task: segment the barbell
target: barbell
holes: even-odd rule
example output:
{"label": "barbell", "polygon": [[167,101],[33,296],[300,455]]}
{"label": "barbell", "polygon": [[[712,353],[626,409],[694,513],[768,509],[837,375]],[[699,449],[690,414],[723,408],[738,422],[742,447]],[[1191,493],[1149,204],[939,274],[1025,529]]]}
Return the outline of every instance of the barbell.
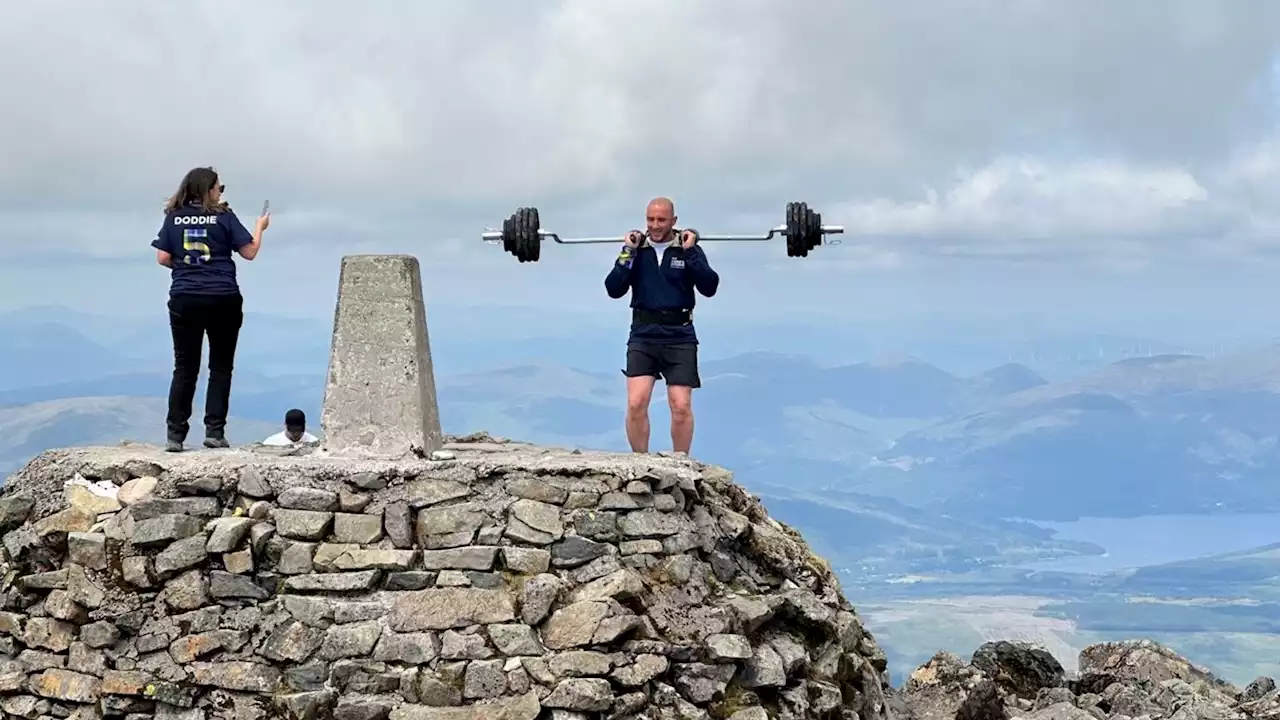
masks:
{"label": "barbell", "polygon": [[[787,238],[787,256],[792,257],[806,257],[810,251],[823,244],[839,244],[839,240],[826,238],[827,235],[844,234],[844,226],[822,224],[821,216],[804,202],[789,202],[786,206],[784,224],[770,229],[766,234],[760,236],[699,234],[699,242],[765,242],[780,234]],[[538,208],[521,207],[505,220],[501,231],[487,229],[482,234],[483,241],[494,244],[502,243],[504,251],[511,253],[521,262],[536,262],[540,257],[542,240],[550,240],[559,244],[605,244],[622,242],[622,236],[602,237],[562,238],[556,233],[541,229]],[[672,231],[677,238],[681,230],[676,229]]]}

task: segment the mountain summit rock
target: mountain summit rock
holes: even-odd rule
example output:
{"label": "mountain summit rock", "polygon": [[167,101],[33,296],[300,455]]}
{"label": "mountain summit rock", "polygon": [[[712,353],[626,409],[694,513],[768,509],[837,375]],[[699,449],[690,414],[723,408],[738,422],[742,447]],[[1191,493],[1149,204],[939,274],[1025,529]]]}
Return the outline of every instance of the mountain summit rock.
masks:
{"label": "mountain summit rock", "polygon": [[324,453],[279,456],[245,449],[166,454],[148,446],[59,449],[41,453],[8,481],[0,498],[5,586],[0,597],[0,710],[17,717],[313,718],[419,720],[556,717],[723,718],[899,718],[883,652],[863,626],[826,562],[719,468],[679,457],[558,450],[476,436],[452,440],[431,458],[352,458]]}

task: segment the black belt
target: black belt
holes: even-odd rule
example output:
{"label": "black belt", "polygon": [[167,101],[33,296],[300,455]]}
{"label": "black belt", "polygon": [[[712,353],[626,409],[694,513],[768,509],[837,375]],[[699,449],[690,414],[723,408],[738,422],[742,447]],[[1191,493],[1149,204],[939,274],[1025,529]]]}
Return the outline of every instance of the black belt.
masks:
{"label": "black belt", "polygon": [[638,308],[632,308],[632,322],[636,324],[648,324],[672,326],[686,325],[692,323],[692,310],[683,309],[677,310],[650,310]]}

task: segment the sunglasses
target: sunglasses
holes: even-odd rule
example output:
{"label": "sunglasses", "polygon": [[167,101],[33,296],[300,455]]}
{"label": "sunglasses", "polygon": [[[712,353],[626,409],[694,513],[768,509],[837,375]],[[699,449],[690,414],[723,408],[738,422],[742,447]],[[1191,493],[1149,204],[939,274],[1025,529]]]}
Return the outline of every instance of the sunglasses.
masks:
{"label": "sunglasses", "polygon": [[225,192],[226,188],[225,184],[221,184],[217,186],[218,191],[221,192]]}

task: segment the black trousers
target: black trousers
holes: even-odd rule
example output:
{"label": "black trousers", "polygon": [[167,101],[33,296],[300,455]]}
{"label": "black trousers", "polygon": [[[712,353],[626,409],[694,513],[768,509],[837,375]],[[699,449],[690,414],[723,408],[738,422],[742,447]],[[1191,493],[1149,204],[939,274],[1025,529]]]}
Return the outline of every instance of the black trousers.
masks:
{"label": "black trousers", "polygon": [[174,352],[174,368],[168,402],[167,439],[183,442],[188,434],[193,400],[200,372],[202,347],[207,334],[209,345],[209,374],[204,420],[206,437],[224,437],[228,413],[235,353],[243,317],[243,297],[238,295],[171,295],[168,305]]}

